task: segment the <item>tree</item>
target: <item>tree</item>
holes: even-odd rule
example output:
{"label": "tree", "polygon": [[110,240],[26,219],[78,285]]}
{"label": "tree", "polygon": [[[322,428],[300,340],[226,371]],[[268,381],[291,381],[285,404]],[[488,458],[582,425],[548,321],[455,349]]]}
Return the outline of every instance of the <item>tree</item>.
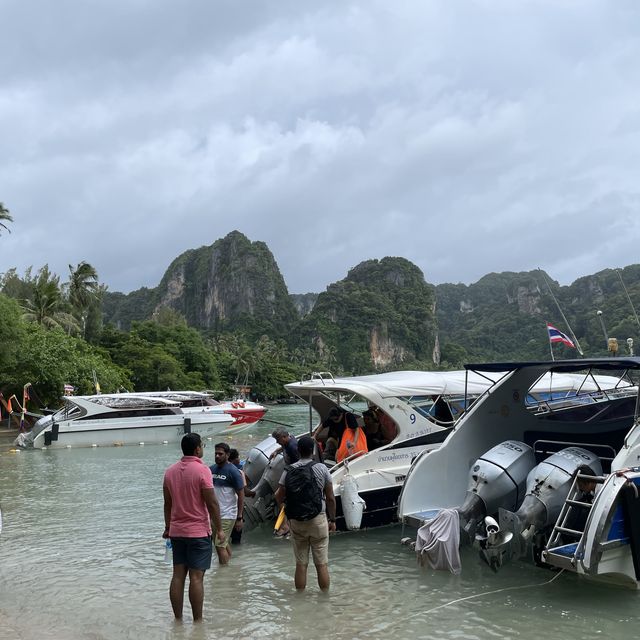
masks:
{"label": "tree", "polygon": [[23,301],[22,307],[24,320],[38,324],[47,328],[61,327],[69,333],[78,331],[79,327],[75,318],[62,310],[62,295],[59,284],[59,277],[51,273],[47,264],[40,269],[36,278],[31,298]]}
{"label": "tree", "polygon": [[4,204],[0,201],[0,227],[4,229],[10,233],[10,230],[3,221],[13,222],[13,219],[9,212],[9,210],[5,208]]}
{"label": "tree", "polygon": [[86,324],[89,308],[97,299],[97,295],[99,290],[98,277],[95,268],[85,261],[81,261],[74,269],[73,265],[69,265],[69,281],[66,285],[68,300],[73,310],[73,314],[78,320],[82,329],[82,336],[86,338]]}

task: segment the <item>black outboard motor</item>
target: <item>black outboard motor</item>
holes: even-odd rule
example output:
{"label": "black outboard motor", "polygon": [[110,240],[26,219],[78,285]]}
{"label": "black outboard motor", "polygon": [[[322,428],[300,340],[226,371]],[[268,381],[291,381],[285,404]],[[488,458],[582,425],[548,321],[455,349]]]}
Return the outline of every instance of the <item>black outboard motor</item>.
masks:
{"label": "black outboard motor", "polygon": [[529,543],[535,535],[554,525],[571,487],[576,470],[582,465],[589,466],[594,475],[602,475],[602,465],[598,456],[584,448],[572,446],[557,452],[536,466],[530,473],[527,479],[527,492],[523,502],[517,512],[501,509],[499,515],[500,530],[513,532],[519,546],[518,553],[524,555]]}
{"label": "black outboard motor", "polygon": [[473,542],[478,525],[484,522],[485,517],[496,515],[500,508],[516,510],[524,500],[527,475],[535,465],[535,456],[531,447],[521,441],[509,440],[497,445],[478,458],[470,470],[466,497],[463,505],[459,508],[461,528],[468,538],[468,542]]}

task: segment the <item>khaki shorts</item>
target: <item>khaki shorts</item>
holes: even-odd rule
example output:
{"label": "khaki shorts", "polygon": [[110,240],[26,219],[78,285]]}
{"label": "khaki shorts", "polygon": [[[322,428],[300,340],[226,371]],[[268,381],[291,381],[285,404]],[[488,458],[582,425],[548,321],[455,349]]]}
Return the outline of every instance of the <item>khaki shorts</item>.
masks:
{"label": "khaki shorts", "polygon": [[222,544],[219,540],[218,536],[216,534],[215,543],[216,547],[226,548],[230,544],[230,540],[231,532],[235,525],[236,521],[235,519],[221,519],[222,530],[225,536],[225,540]]}
{"label": "khaki shorts", "polygon": [[297,564],[308,565],[309,559],[309,549],[311,549],[313,561],[316,566],[328,564],[328,545],[329,539],[328,522],[325,513],[320,513],[313,519],[305,521],[291,519],[289,522],[295,557]]}

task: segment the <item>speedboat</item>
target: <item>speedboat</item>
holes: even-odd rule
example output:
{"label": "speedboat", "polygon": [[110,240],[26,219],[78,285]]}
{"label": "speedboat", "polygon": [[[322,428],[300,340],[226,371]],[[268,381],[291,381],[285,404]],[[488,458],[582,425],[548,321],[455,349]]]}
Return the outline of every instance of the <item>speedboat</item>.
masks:
{"label": "speedboat", "polygon": [[162,391],[158,392],[137,393],[131,394],[155,397],[160,397],[180,403],[184,413],[196,418],[200,414],[227,414],[233,417],[233,426],[243,425],[249,426],[259,421],[266,414],[266,408],[258,403],[242,398],[221,402],[214,399],[211,393],[194,391]]}
{"label": "speedboat", "polygon": [[[481,556],[495,571],[505,561],[515,556],[530,556],[539,563],[554,564],[590,575],[616,573],[606,562],[580,564],[588,549],[601,560],[609,539],[620,542],[623,525],[619,525],[616,533],[610,534],[614,496],[619,487],[637,483],[634,468],[640,458],[640,430],[638,426],[638,387],[634,377],[640,369],[640,358],[618,358],[467,365],[467,371],[488,374],[502,372],[500,377],[460,420],[441,447],[417,457],[408,473],[399,502],[398,516],[406,529],[417,531],[432,525],[440,516],[455,512],[460,529],[460,539],[477,546]],[[560,543],[569,507],[576,507],[575,479],[586,470],[604,485],[594,501],[590,523],[572,545]],[[564,396],[556,391],[540,393],[546,382],[568,376],[578,383],[574,390]],[[627,468],[629,481],[620,480],[620,471]],[[626,543],[630,561],[632,544]]]}
{"label": "speedboat", "polygon": [[[361,455],[349,457],[337,464],[328,462],[337,503],[336,524],[339,530],[360,529],[388,524],[396,521],[398,496],[412,461],[421,454],[438,448],[455,426],[470,404],[492,385],[499,375],[495,373],[402,371],[357,377],[335,377],[328,373],[314,373],[306,380],[285,385],[286,390],[309,405],[309,434],[313,429],[314,412],[323,421],[334,406],[356,413],[374,405],[396,432],[390,442]],[[275,520],[273,496],[285,464],[282,455],[269,459],[278,446],[271,436],[253,447],[247,456],[244,469],[249,483],[256,493],[255,498],[245,498],[245,522],[248,527]],[[539,392],[547,393],[546,387]]]}
{"label": "speedboat", "polygon": [[223,412],[184,412],[180,402],[159,396],[129,393],[81,396],[63,396],[63,408],[53,414],[40,418],[29,432],[19,434],[15,441],[16,446],[35,449],[143,444],[165,444],[179,442],[184,434],[196,430],[203,438],[232,433],[246,425],[236,425],[233,416]]}

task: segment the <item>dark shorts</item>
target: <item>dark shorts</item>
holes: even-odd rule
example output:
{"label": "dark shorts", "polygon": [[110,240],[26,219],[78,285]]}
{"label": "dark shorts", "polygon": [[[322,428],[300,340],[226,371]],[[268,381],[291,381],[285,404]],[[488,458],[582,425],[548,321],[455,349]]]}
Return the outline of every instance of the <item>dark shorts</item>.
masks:
{"label": "dark shorts", "polygon": [[211,539],[208,535],[207,537],[189,538],[179,538],[175,537],[171,538],[174,565],[186,565],[188,569],[196,569],[204,571],[208,570],[211,566],[212,552],[212,543]]}

